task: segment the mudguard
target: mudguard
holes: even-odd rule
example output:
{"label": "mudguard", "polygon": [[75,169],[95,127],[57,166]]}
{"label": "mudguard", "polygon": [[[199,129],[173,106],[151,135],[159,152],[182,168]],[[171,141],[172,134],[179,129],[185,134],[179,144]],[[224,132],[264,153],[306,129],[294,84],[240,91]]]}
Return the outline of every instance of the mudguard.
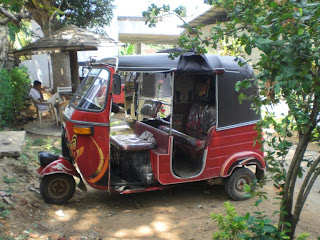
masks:
{"label": "mudguard", "polygon": [[61,156],[60,155],[58,159],[53,161],[47,165],[43,167],[38,168],[37,172],[42,176],[51,174],[60,173],[68,174],[79,178],[81,179],[81,177],[80,175],[72,163],[71,163],[63,157]]}
{"label": "mudguard", "polygon": [[226,177],[230,176],[235,168],[244,166],[255,165],[261,170],[265,170],[266,166],[264,161],[263,159],[263,155],[261,155],[255,152],[249,151],[244,151],[246,152],[241,152],[234,154],[227,159],[224,163],[221,169],[220,174],[221,177]]}

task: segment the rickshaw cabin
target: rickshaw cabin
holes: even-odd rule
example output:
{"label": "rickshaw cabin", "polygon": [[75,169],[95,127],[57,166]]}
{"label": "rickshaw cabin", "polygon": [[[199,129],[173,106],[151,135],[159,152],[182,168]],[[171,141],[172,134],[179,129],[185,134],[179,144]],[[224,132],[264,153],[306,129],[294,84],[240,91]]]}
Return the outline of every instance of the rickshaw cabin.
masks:
{"label": "rickshaw cabin", "polygon": [[[158,141],[151,151],[157,153],[161,144],[162,151],[172,151],[172,171],[175,176],[181,178],[189,178],[201,174],[206,164],[207,148],[212,141],[212,130],[218,131],[230,129],[253,124],[260,119],[260,113],[251,109],[251,102],[247,101],[240,103],[238,97],[240,93],[235,91],[235,84],[245,79],[254,79],[253,70],[248,64],[240,66],[234,57],[225,56],[185,54],[176,59],[171,60],[166,53],[150,55],[119,56],[117,63],[114,59],[103,59],[97,64],[105,64],[116,67],[118,71],[140,72],[150,80],[150,85],[153,79],[152,75],[160,73],[166,76],[165,80],[169,82],[166,86],[172,87],[171,115],[163,119],[154,114],[159,110],[159,102],[148,102],[144,114],[153,113],[141,123],[135,122],[139,131],[135,131],[137,139],[143,131],[150,131]],[[125,146],[119,146],[125,141],[116,141],[119,137],[111,137],[111,143],[119,149],[136,149],[135,143],[131,146],[126,141]],[[161,132],[168,134],[167,136],[173,136],[173,149],[164,149],[161,143],[165,137]],[[244,91],[249,96],[257,94],[257,89],[253,87]]]}

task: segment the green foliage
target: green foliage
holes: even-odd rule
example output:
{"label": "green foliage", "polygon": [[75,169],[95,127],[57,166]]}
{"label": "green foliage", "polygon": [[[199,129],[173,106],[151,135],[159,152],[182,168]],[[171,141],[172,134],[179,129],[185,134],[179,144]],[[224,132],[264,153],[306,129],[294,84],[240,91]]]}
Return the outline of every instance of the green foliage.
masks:
{"label": "green foliage", "polygon": [[26,68],[15,68],[10,71],[3,69],[0,70],[0,86],[1,84],[0,93],[0,128],[8,125],[13,122],[14,118],[20,114],[20,111],[24,109],[25,103],[27,96],[31,80],[28,75]]}
{"label": "green foliage", "polygon": [[299,234],[297,237],[297,240],[305,240],[311,235],[308,233],[301,233],[303,234]]}
{"label": "green foliage", "polygon": [[58,20],[68,25],[73,24],[80,27],[87,28],[94,28],[97,32],[105,34],[104,27],[110,23],[113,17],[113,12],[114,4],[112,6],[113,0],[65,0],[62,6],[60,14],[65,17]]}
{"label": "green foliage", "polygon": [[120,55],[134,55],[135,53],[135,48],[134,44],[130,44],[130,43],[128,44],[122,48],[120,49],[119,54]]}
{"label": "green foliage", "polygon": [[[268,240],[283,239],[289,239],[284,234],[284,232],[279,232],[277,226],[273,225],[271,220],[267,217],[263,211],[256,211],[252,216],[249,212],[244,216],[238,216],[236,212],[235,208],[230,202],[225,202],[224,204],[226,211],[226,217],[221,214],[212,214],[213,220],[217,221],[218,225],[220,231],[215,232],[213,235],[213,240],[234,240],[247,239],[245,240],[254,239],[264,239]],[[260,205],[260,202],[256,204]]]}
{"label": "green foliage", "polygon": [[12,103],[13,103],[13,89],[11,83],[11,78],[9,72],[5,69],[1,69],[0,72],[0,86],[1,84],[0,93],[0,128],[6,125],[12,121],[14,117],[14,107]]}
{"label": "green foliage", "polygon": [[33,146],[41,147],[41,150],[46,151],[53,152],[55,154],[61,154],[61,150],[57,148],[54,145],[55,141],[56,140],[49,137],[45,138],[38,138],[33,141],[33,142],[29,144]]}
{"label": "green foliage", "polygon": [[[24,20],[24,21],[21,22],[19,29],[19,31],[12,30],[14,31],[11,33],[10,34],[11,29],[9,27],[9,35],[11,39],[14,43],[14,47],[15,49],[19,49],[31,43],[32,39],[32,36],[34,36],[34,34],[31,30],[31,23]],[[14,33],[14,38],[13,36]]]}
{"label": "green foliage", "polygon": [[[280,231],[276,225],[272,224],[271,219],[267,216],[265,211],[260,211],[260,205],[264,200],[268,200],[267,193],[260,190],[256,191],[252,191],[250,186],[245,185],[245,189],[250,197],[258,197],[254,204],[255,210],[253,215],[248,212],[244,216],[239,216],[236,211],[234,206],[229,202],[225,202],[224,206],[226,210],[226,217],[221,214],[212,214],[213,219],[217,222],[219,230],[213,234],[213,240],[221,240],[225,239],[234,240],[246,239],[244,240],[257,239],[273,240],[280,239],[289,239],[285,231]],[[264,183],[256,181],[253,183],[258,185],[258,189],[262,188]]]}
{"label": "green foliage", "polygon": [[[95,31],[102,34],[106,34],[104,27],[110,23],[113,17],[113,0],[67,0],[61,1],[51,0],[44,3],[35,3],[32,1],[10,0],[0,0],[0,7],[6,11],[6,14],[0,13],[0,17],[4,18],[9,21],[4,22],[8,28],[10,39],[14,43],[17,39],[22,44],[28,38],[17,34],[22,30],[26,36],[31,32],[24,28],[23,18],[24,19],[29,21],[34,15],[34,20],[38,21],[38,23],[43,31],[47,34],[50,25],[51,30],[55,30],[63,25],[68,25],[73,24],[80,27],[95,29]],[[6,18],[10,14],[15,18]],[[39,13],[41,13],[41,17],[39,19]]]}
{"label": "green foliage", "polygon": [[13,104],[15,109],[14,109],[16,114],[20,112],[24,107],[24,104],[29,92],[30,84],[31,80],[28,74],[27,69],[23,67],[24,68],[15,68],[11,70],[11,83],[13,90]]}
{"label": "green foliage", "polygon": [[218,240],[234,240],[241,239],[237,236],[241,233],[246,231],[247,229],[245,221],[237,215],[235,208],[230,202],[226,202],[225,201],[224,206],[226,210],[226,217],[221,214],[212,214],[212,219],[216,221],[218,225],[220,231],[215,232],[213,235],[213,239]]}
{"label": "green foliage", "polygon": [[146,12],[145,10],[142,14],[143,16],[146,20],[146,25],[147,23],[149,27],[156,27],[157,21],[156,17],[161,14],[165,12],[169,12],[170,10],[170,6],[165,4],[161,7],[158,7],[156,4],[152,3],[148,8]]}
{"label": "green foliage", "polygon": [[56,148],[54,145],[54,142],[55,140],[48,137],[45,141],[45,142],[44,146],[43,144],[44,150],[51,152],[53,152],[55,154],[61,154],[61,150]]}
{"label": "green foliage", "polygon": [[0,202],[0,219],[5,219],[9,214],[10,213],[8,209],[7,208],[7,207],[4,203]]}
{"label": "green foliage", "polygon": [[11,184],[16,182],[16,180],[14,176],[11,177],[7,175],[4,175],[3,177],[3,181],[8,184]]}
{"label": "green foliage", "polygon": [[182,17],[186,17],[187,13],[186,15],[187,11],[186,7],[185,7],[181,5],[172,11],[176,12],[175,13]]}
{"label": "green foliage", "polygon": [[9,236],[5,236],[1,234],[0,235],[0,240],[14,240],[14,237]]}

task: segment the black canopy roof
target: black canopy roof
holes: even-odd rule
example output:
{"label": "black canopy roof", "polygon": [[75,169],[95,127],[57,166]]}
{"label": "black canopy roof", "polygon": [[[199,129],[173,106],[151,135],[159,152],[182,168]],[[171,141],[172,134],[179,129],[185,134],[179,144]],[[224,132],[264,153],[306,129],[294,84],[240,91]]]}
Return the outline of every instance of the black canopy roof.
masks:
{"label": "black canopy roof", "polygon": [[227,56],[220,56],[211,54],[201,55],[189,54],[185,54],[179,57],[174,59],[170,59],[168,53],[156,53],[158,54],[138,55],[132,55],[112,57],[106,58],[99,60],[92,65],[109,65],[115,67],[119,71],[146,72],[159,72],[172,71],[195,72],[199,73],[200,72],[206,73],[211,72],[214,70],[224,69],[226,71],[234,71],[246,73],[245,75],[251,76],[253,73],[252,68],[247,64],[240,67],[235,57]]}
{"label": "black canopy roof", "polygon": [[256,86],[250,88],[239,92],[235,91],[235,84],[239,81],[246,79],[253,79],[254,75],[252,67],[248,64],[240,65],[235,57],[227,56],[221,56],[209,54],[203,55],[196,55],[193,53],[186,53],[173,60],[170,59],[168,53],[160,53],[151,55],[139,55],[121,56],[110,58],[106,58],[96,62],[95,65],[110,65],[114,67],[119,71],[142,72],[164,72],[173,71],[185,73],[207,74],[222,73],[217,75],[216,82],[216,93],[217,117],[217,130],[221,130],[251,124],[260,120],[260,113],[251,109],[251,101],[244,101],[240,104],[238,96],[242,92],[248,96],[254,96],[258,94],[258,90]]}

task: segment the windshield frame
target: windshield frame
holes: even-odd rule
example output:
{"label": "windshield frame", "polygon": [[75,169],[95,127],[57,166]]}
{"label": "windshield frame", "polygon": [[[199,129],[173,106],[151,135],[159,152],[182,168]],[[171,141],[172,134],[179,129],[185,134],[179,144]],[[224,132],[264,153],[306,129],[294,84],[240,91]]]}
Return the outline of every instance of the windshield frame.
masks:
{"label": "windshield frame", "polygon": [[[102,67],[93,67],[89,72],[85,78],[81,83],[79,87],[73,95],[70,101],[70,105],[74,108],[80,111],[90,112],[94,112],[96,113],[104,111],[107,105],[106,103],[107,103],[109,96],[109,92],[111,77],[111,72],[108,68]],[[79,103],[75,104],[77,101],[83,101],[88,95],[91,91],[93,87],[93,86],[96,82],[97,78],[99,77],[103,70],[107,71],[109,75],[107,80],[106,78],[107,83],[105,92],[105,98],[103,101],[103,105],[98,109],[94,109],[86,108],[82,107],[83,105],[79,107]],[[88,84],[88,79],[89,77],[93,77],[91,84],[87,87],[87,89],[84,94],[83,92],[84,87]],[[94,71],[99,71],[94,75],[96,76],[89,75]],[[81,97],[78,100],[77,97]]]}

